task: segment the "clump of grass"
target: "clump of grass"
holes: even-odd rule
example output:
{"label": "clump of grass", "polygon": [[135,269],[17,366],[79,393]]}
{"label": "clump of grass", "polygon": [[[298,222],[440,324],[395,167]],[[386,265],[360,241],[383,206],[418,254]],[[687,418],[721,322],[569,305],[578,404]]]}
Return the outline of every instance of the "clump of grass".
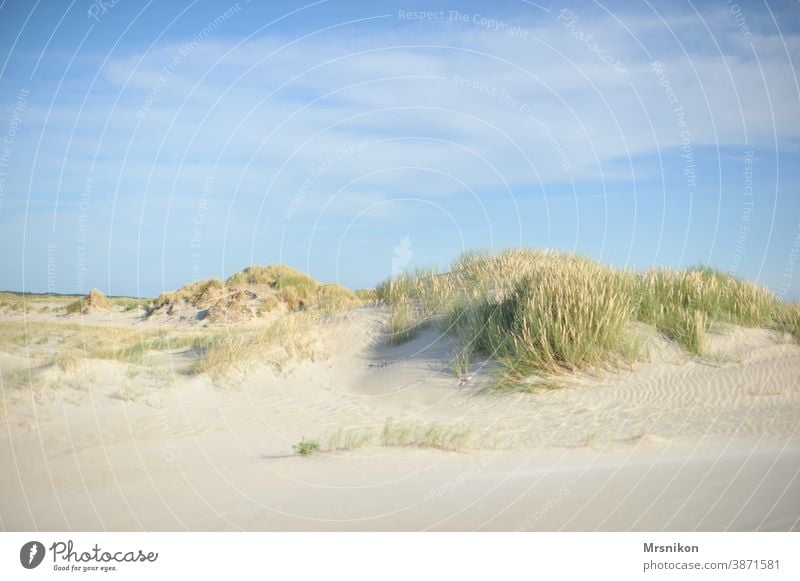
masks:
{"label": "clump of grass", "polygon": [[603,363],[624,351],[627,341],[626,328],[633,310],[629,298],[619,293],[619,283],[613,270],[586,261],[570,261],[563,264],[548,262],[521,279],[503,300],[497,302],[488,295],[471,307],[459,306],[449,318],[461,334],[475,349],[500,360],[505,366],[504,378],[509,381],[526,377],[534,373],[561,373]]}
{"label": "clump of grass", "polygon": [[399,422],[389,421],[384,425],[381,435],[381,441],[384,446],[413,447],[422,448],[432,448],[449,451],[461,451],[467,446],[471,431],[467,426],[449,426],[438,424],[423,424],[408,422]]}
{"label": "clump of grass", "polygon": [[469,367],[473,351],[473,344],[469,342],[456,349],[451,361],[451,365],[454,375],[459,379],[465,378],[469,372]]}
{"label": "clump of grass", "polygon": [[337,284],[325,284],[318,287],[315,292],[312,305],[324,313],[339,311],[357,306],[360,302],[355,293],[349,289]]}
{"label": "clump of grass", "polygon": [[413,339],[431,322],[426,320],[415,305],[408,302],[395,305],[390,316],[389,327],[389,337],[388,341],[390,345],[397,346]]}
{"label": "clump of grass", "polygon": [[776,328],[793,336],[795,340],[800,340],[800,303],[794,302],[783,304],[778,310],[775,319],[775,324]]}
{"label": "clump of grass", "polygon": [[296,453],[302,456],[309,456],[319,452],[321,448],[319,442],[315,440],[310,440],[303,437],[298,444],[293,445],[293,449],[294,449]]}
{"label": "clump of grass", "polygon": [[632,285],[631,292],[636,299],[636,319],[652,324],[676,341],[691,353],[700,354],[706,342],[705,335],[714,322],[723,322],[749,326],[770,326],[779,308],[779,301],[770,291],[713,269],[705,267],[678,271],[666,269],[648,271],[640,275]]}
{"label": "clump of grass", "polygon": [[247,336],[233,331],[225,331],[195,338],[192,346],[200,354],[192,368],[194,373],[199,374],[208,372],[218,376],[221,370],[228,369],[235,364],[247,358],[253,347]]}
{"label": "clump of grass", "polygon": [[376,298],[392,305],[411,303],[415,304],[423,315],[428,316],[442,311],[444,307],[450,303],[455,288],[452,283],[450,274],[441,274],[435,269],[424,269],[420,268],[410,272],[406,272],[382,282],[375,289]]}
{"label": "clump of grass", "polygon": [[455,295],[456,289],[449,274],[439,274],[435,269],[419,269],[385,280],[375,288],[375,297],[393,307],[389,324],[389,344],[399,345],[416,337],[419,332],[427,327],[444,313]]}
{"label": "clump of grass", "polygon": [[293,359],[313,357],[312,318],[301,314],[291,314],[265,326],[253,329],[229,329],[196,337],[191,346],[199,352],[199,357],[192,368],[195,373],[209,373],[213,376],[220,377],[233,368],[242,363],[260,360],[280,368],[287,362]]}
{"label": "clump of grass", "polygon": [[352,450],[362,448],[370,444],[373,439],[373,433],[368,430],[351,429],[347,430],[340,428],[326,437],[324,447],[324,451],[328,452]]}
{"label": "clump of grass", "polygon": [[360,301],[365,303],[368,302],[372,302],[378,300],[378,294],[375,288],[371,288],[369,289],[358,289],[354,291],[356,298]]}
{"label": "clump of grass", "polygon": [[[385,423],[378,437],[379,444],[388,447],[403,447],[430,448],[448,451],[460,451],[466,448],[470,440],[471,429],[465,426],[412,422],[407,421],[401,422],[389,420]],[[340,429],[327,436],[324,442],[304,438],[293,447],[297,453],[305,456],[320,452],[330,452],[359,449],[370,444],[376,439],[374,431],[367,429]]]}

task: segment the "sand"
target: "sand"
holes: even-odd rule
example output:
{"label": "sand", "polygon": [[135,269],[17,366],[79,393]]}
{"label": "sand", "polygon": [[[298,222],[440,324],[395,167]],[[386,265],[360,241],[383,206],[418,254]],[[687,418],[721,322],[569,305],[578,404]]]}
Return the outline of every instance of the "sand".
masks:
{"label": "sand", "polygon": [[[8,404],[0,437],[0,525],[3,530],[547,530],[800,530],[800,346],[772,330],[725,327],[714,332],[708,356],[693,358],[650,329],[639,329],[648,336],[649,359],[632,366],[563,378],[564,388],[531,394],[483,393],[495,366],[489,361],[474,361],[468,382],[459,381],[449,368],[454,346],[433,327],[398,348],[386,345],[386,310],[367,306],[318,325],[319,338],[327,350],[314,361],[298,362],[280,372],[257,361],[223,379],[187,373],[191,355],[181,350],[148,354],[146,371],[132,373],[129,365],[114,361],[85,360],[75,369],[51,372],[52,388],[33,394],[2,392]],[[387,421],[468,427],[470,436],[465,451],[382,446],[377,435],[368,447],[299,457],[292,448],[303,438],[321,439],[340,428],[378,433]],[[93,325],[155,325],[134,312],[87,315]],[[31,361],[22,355],[0,352],[1,377],[25,371]],[[53,314],[4,314],[4,318],[63,321]]]}

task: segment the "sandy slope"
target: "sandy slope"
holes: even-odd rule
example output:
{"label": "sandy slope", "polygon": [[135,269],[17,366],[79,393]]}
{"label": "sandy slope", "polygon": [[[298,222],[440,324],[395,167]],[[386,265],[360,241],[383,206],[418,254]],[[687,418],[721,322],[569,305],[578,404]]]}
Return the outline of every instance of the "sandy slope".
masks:
{"label": "sandy slope", "polygon": [[[187,354],[162,354],[151,358],[152,373],[131,375],[124,364],[96,361],[56,379],[66,386],[47,398],[10,408],[0,439],[0,526],[7,530],[206,530],[233,529],[262,530],[630,530],[797,530],[800,526],[800,348],[770,331],[734,328],[714,337],[711,357],[691,359],[666,340],[653,336],[650,345],[651,360],[626,370],[568,379],[568,388],[532,394],[486,395],[478,392],[493,366],[475,362],[471,381],[461,386],[448,367],[453,346],[433,329],[396,349],[384,345],[385,312],[379,309],[365,307],[320,330],[329,351],[328,357],[298,365],[286,376],[257,365],[222,385],[213,385],[207,377],[186,375]],[[291,451],[301,437],[319,438],[340,427],[379,430],[388,418],[471,426],[471,444],[468,452],[378,447],[300,458]],[[24,358],[0,353],[0,368],[4,375],[26,365]]]}

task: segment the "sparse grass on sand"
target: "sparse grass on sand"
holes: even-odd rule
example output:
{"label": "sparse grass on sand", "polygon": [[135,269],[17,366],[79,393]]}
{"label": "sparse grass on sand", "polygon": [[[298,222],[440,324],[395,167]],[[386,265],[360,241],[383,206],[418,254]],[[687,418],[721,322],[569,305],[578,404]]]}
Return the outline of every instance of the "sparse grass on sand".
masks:
{"label": "sparse grass on sand", "polygon": [[321,440],[310,440],[304,437],[299,443],[293,446],[296,453],[305,456],[320,452],[332,452],[354,450],[377,443],[385,447],[400,447],[429,448],[447,451],[463,451],[470,443],[471,429],[466,426],[388,420],[379,432],[368,429],[346,429],[340,428]]}
{"label": "sparse grass on sand", "polygon": [[[62,372],[75,368],[84,360],[109,360],[131,365],[146,365],[149,353],[176,350],[188,350],[195,358],[190,370],[194,373],[207,373],[217,380],[239,366],[256,360],[281,369],[292,360],[312,358],[316,347],[313,331],[313,317],[305,313],[291,313],[257,326],[218,328],[213,327],[180,329],[155,328],[143,329],[115,326],[95,326],[86,324],[36,321],[0,321],[0,349],[37,362],[33,374],[56,365]],[[20,384],[28,375],[20,375]]]}
{"label": "sparse grass on sand", "polygon": [[707,267],[679,270],[662,269],[637,272],[612,269],[585,257],[550,251],[519,248],[496,253],[467,253],[458,258],[446,275],[427,270],[401,275],[383,282],[376,290],[379,298],[391,305],[390,342],[396,344],[413,338],[416,330],[437,320],[462,343],[453,364],[456,374],[464,373],[471,353],[481,353],[497,359],[504,368],[496,387],[530,390],[537,383],[525,380],[536,376],[547,382],[549,376],[596,366],[629,362],[640,356],[640,349],[629,329],[633,320],[651,324],[693,354],[703,354],[708,330],[717,323],[781,329],[798,337],[799,307],[783,303],[767,289]]}
{"label": "sparse grass on sand", "polygon": [[311,359],[314,353],[313,316],[301,313],[297,313],[284,316],[271,323],[252,328],[219,330],[197,336],[192,342],[192,346],[199,354],[192,369],[196,373],[208,373],[214,376],[223,375],[238,364],[256,360],[271,364],[280,369],[288,361],[296,359]]}
{"label": "sparse grass on sand", "polygon": [[456,426],[433,423],[425,424],[413,422],[398,422],[390,421],[385,424],[381,433],[381,442],[383,446],[392,446],[426,448],[431,448],[448,451],[459,451],[465,449],[468,445],[471,433],[471,428],[464,426]]}

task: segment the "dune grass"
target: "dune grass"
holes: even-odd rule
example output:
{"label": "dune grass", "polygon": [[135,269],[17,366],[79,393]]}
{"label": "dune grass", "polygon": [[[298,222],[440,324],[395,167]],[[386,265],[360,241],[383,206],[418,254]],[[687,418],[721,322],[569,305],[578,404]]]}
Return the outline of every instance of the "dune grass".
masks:
{"label": "dune grass", "polygon": [[348,451],[376,444],[386,447],[428,448],[446,451],[463,451],[469,444],[472,431],[468,426],[388,420],[380,431],[368,429],[349,429],[339,428],[323,439],[308,439],[304,437],[293,448],[297,454],[306,456],[321,452]]}
{"label": "dune grass", "polygon": [[111,309],[111,303],[106,295],[96,289],[92,289],[86,296],[81,298],[66,305],[65,309],[67,313],[71,314],[78,313],[88,313],[94,310],[99,310],[103,311]]}
{"label": "dune grass", "polygon": [[652,324],[692,353],[702,354],[706,341],[706,333],[714,323],[730,323],[753,327],[775,326],[781,305],[779,300],[768,290],[710,268],[704,267],[684,270],[650,270],[637,276],[630,291],[635,300],[637,320]]}
{"label": "dune grass", "polygon": [[518,248],[495,253],[475,252],[462,255],[454,261],[448,274],[425,270],[398,276],[383,282],[376,289],[378,297],[392,307],[389,340],[394,345],[413,338],[416,330],[433,321],[440,321],[445,330],[457,337],[461,346],[452,364],[457,375],[465,373],[473,352],[491,356],[502,364],[503,371],[496,386],[527,390],[531,384],[522,380],[536,375],[542,378],[595,366],[629,362],[641,356],[641,351],[630,331],[630,324],[637,320],[654,326],[692,354],[702,354],[707,344],[707,332],[715,325],[725,323],[747,326],[777,328],[798,336],[799,307],[782,303],[769,290],[707,267],[678,270],[659,269],[637,272],[613,269],[581,256],[553,251]]}
{"label": "dune grass", "polygon": [[328,452],[352,450],[362,448],[371,444],[374,438],[373,432],[367,429],[348,429],[340,428],[327,436],[322,447],[323,450]]}
{"label": "dune grass", "polygon": [[265,287],[273,290],[277,295],[278,300],[286,305],[291,311],[314,309],[329,312],[356,306],[361,301],[351,290],[337,284],[324,284],[308,275],[285,265],[273,265],[264,266],[254,265],[246,268],[242,271],[228,278],[225,284],[231,287],[239,285],[252,285]]}
{"label": "dune grass", "polygon": [[218,330],[196,336],[191,345],[199,355],[192,368],[194,373],[208,373],[215,377],[220,377],[236,366],[247,362],[260,361],[282,369],[289,360],[313,358],[314,348],[313,325],[314,319],[310,316],[300,313],[285,316],[269,324],[253,328],[230,329]]}
{"label": "dune grass", "polygon": [[218,328],[195,328],[184,330],[159,328],[137,329],[127,327],[32,321],[0,321],[0,349],[13,354],[42,359],[46,365],[56,365],[63,370],[73,369],[83,360],[109,360],[132,365],[145,365],[149,353],[173,350],[189,350],[195,358],[190,370],[196,374],[207,373],[216,378],[222,377],[235,368],[247,362],[260,361],[281,369],[291,360],[313,357],[315,341],[312,331],[314,319],[310,315],[294,312],[272,322],[257,326]]}
{"label": "dune grass", "polygon": [[471,428],[464,426],[456,426],[433,423],[400,422],[388,421],[384,426],[380,436],[381,444],[386,446],[430,448],[448,451],[460,451],[466,448],[471,434]]}
{"label": "dune grass", "polygon": [[796,340],[800,340],[800,303],[796,302],[782,304],[778,309],[776,316],[776,328],[793,336]]}
{"label": "dune grass", "polygon": [[352,291],[338,284],[323,284],[306,274],[284,265],[253,265],[231,276],[224,282],[218,279],[210,279],[193,283],[159,296],[153,304],[150,313],[165,311],[169,314],[175,306],[189,306],[199,310],[208,309],[208,314],[217,319],[224,320],[237,315],[239,319],[253,318],[253,314],[260,316],[271,312],[281,307],[288,312],[311,311],[323,314],[330,314],[358,306],[363,302]]}
{"label": "dune grass", "polygon": [[370,302],[375,302],[378,298],[378,294],[375,288],[370,288],[368,289],[358,289],[354,291],[354,294],[357,299],[365,303]]}
{"label": "dune grass", "polygon": [[220,280],[215,278],[198,281],[185,285],[174,291],[162,293],[154,300],[150,308],[150,312],[165,308],[181,302],[185,302],[202,306],[203,299],[216,292],[221,292],[224,288],[224,283]]}

